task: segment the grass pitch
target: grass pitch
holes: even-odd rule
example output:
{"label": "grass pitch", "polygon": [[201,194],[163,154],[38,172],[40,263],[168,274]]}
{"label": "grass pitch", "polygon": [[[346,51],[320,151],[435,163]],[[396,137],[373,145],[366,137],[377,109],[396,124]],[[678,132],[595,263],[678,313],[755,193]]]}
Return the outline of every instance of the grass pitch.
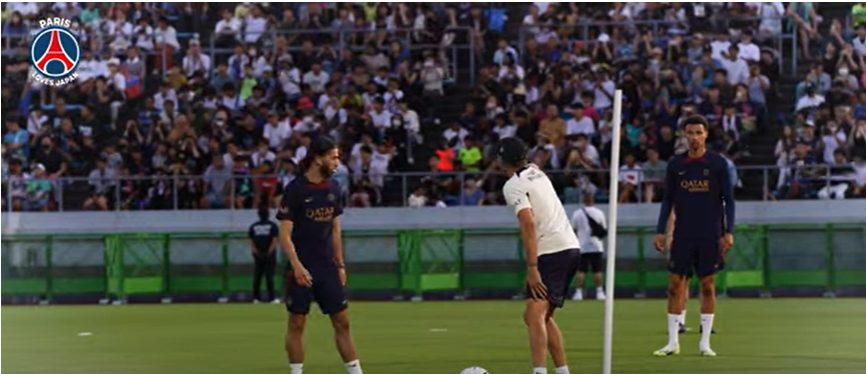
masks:
{"label": "grass pitch", "polygon": [[[2,373],[288,373],[283,347],[286,314],[282,305],[201,304],[169,305],[2,307]],[[615,373],[866,373],[866,299],[725,299],[719,301],[713,347],[720,356],[711,359],[697,356],[698,303],[690,302],[688,322],[693,331],[681,337],[682,355],[664,358],[652,357],[651,352],[666,343],[664,300],[623,300],[616,303],[614,367]],[[522,301],[465,301],[461,302],[354,302],[351,307],[354,334],[365,372],[374,374],[405,373],[455,374],[465,367],[479,365],[496,374],[528,373],[530,369],[526,334],[521,321]],[[572,373],[601,372],[603,303],[595,301],[570,302],[555,316],[564,334]],[[307,322],[305,371],[309,373],[344,373],[333,344],[329,321],[314,308]]]}

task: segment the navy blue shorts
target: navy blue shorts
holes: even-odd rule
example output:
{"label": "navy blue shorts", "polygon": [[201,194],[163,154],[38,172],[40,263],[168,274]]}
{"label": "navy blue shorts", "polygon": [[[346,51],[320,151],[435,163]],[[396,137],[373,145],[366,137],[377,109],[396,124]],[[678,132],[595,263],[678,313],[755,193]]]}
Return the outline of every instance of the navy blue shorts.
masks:
{"label": "navy blue shorts", "polygon": [[286,293],[285,301],[287,311],[294,314],[308,314],[313,300],[317,303],[323,314],[329,315],[341,312],[348,307],[348,303],[345,290],[340,281],[337,268],[333,267],[325,268],[307,268],[313,278],[311,287],[307,287],[297,284],[290,266],[285,273]]}
{"label": "navy blue shorts", "polygon": [[699,277],[703,277],[712,275],[724,268],[724,258],[720,246],[719,238],[711,239],[681,239],[675,238],[672,243],[668,267],[669,272],[690,277],[696,272]]}
{"label": "navy blue shorts", "polygon": [[[538,256],[538,269],[543,283],[547,289],[548,295],[548,300],[551,306],[559,308],[563,306],[566,295],[572,281],[579,267],[581,254],[577,248]],[[531,295],[531,291],[527,288],[527,294]]]}

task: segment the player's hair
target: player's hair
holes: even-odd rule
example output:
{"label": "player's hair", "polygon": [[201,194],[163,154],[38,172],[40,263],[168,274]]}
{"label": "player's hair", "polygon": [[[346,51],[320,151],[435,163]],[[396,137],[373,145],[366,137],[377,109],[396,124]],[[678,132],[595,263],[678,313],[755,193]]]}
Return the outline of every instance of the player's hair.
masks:
{"label": "player's hair", "polygon": [[318,136],[312,143],[305,157],[300,162],[298,170],[299,174],[307,173],[315,158],[326,154],[333,149],[337,147],[336,143],[327,136]]}
{"label": "player's hair", "polygon": [[706,131],[709,131],[709,123],[705,117],[700,115],[693,115],[686,118],[683,122],[683,130],[686,126],[695,124],[702,125]]}
{"label": "player's hair", "polygon": [[257,213],[259,218],[264,221],[269,219],[269,210],[267,206],[263,204],[258,208],[258,212]]}

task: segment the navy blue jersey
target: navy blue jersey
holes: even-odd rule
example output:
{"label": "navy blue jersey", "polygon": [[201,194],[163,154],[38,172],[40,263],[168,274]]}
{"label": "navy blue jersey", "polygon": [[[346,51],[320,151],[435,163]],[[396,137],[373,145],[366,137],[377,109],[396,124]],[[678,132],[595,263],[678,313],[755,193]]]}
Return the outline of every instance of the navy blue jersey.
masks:
{"label": "navy blue jersey", "polygon": [[667,166],[664,197],[657,227],[657,233],[664,233],[671,208],[675,213],[675,221],[674,238],[687,239],[700,239],[719,238],[723,232],[733,232],[735,204],[726,160],[720,155],[707,151],[701,158],[690,158],[685,154],[674,156]]}
{"label": "navy blue jersey", "polygon": [[248,231],[248,236],[253,242],[255,247],[258,252],[265,253],[269,250],[272,243],[278,236],[278,228],[276,224],[268,220],[259,221],[251,225]]}
{"label": "navy blue jersey", "polygon": [[295,179],[287,185],[277,215],[277,219],[293,221],[292,241],[302,264],[309,269],[335,266],[333,258],[333,249],[332,226],[333,220],[342,214],[343,210],[339,202],[339,187],[331,180],[316,184],[310,183],[304,175]]}

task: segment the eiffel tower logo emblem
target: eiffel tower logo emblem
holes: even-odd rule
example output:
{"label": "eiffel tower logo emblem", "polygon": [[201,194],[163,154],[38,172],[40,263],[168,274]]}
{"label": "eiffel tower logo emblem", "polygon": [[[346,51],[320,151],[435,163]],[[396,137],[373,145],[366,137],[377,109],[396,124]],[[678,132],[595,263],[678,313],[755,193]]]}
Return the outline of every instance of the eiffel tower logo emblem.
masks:
{"label": "eiffel tower logo emblem", "polygon": [[33,66],[38,73],[49,79],[61,79],[73,73],[80,59],[80,48],[77,39],[74,34],[62,27],[50,27],[42,30],[35,36],[31,45],[31,59]]}

